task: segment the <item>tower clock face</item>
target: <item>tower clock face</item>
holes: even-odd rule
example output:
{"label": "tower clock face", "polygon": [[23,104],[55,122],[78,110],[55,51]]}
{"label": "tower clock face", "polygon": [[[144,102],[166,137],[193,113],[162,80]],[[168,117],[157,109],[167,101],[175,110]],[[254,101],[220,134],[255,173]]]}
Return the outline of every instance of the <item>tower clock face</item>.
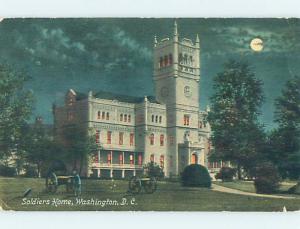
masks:
{"label": "tower clock face", "polygon": [[184,94],[186,97],[190,97],[192,94],[191,88],[189,86],[185,86],[184,89]]}
{"label": "tower clock face", "polygon": [[161,90],[161,96],[163,97],[167,97],[169,94],[168,88],[166,87],[162,87]]}

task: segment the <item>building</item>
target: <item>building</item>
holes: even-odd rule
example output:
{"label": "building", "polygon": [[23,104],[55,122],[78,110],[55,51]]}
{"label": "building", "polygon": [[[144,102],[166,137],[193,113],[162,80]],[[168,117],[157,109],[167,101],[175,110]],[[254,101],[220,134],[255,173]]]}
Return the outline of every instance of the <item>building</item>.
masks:
{"label": "building", "polygon": [[207,111],[200,111],[199,104],[200,58],[200,42],[197,34],[195,42],[186,38],[180,39],[175,21],[173,36],[159,41],[154,37],[154,72],[153,76],[155,91],[155,97],[148,96],[142,97],[134,97],[106,92],[89,92],[87,96],[70,89],[66,94],[64,107],[54,107],[54,123],[57,137],[61,136],[61,131],[71,123],[78,123],[84,128],[92,130],[96,137],[95,141],[99,146],[99,150],[91,162],[87,162],[84,175],[100,177],[128,177],[141,172],[144,164],[153,161],[162,167],[166,176],[178,176],[187,164],[197,163],[207,166],[207,157],[209,146],[210,127],[206,120]]}

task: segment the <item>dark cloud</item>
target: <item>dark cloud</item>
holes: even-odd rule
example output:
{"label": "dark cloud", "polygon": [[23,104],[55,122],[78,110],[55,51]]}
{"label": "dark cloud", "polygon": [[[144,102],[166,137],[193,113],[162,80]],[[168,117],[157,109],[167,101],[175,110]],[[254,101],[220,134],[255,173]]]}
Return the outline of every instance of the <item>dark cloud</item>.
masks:
{"label": "dark cloud", "polygon": [[[32,77],[27,87],[33,90],[37,98],[37,105],[36,114],[42,114],[48,122],[52,121],[50,109],[53,102],[61,102],[67,89],[72,88],[84,92],[91,90],[107,90],[135,95],[153,94],[152,70],[152,52],[154,35],[158,35],[159,39],[172,35],[174,19],[150,19],[120,18],[114,19],[104,18],[102,19],[5,19],[0,24],[0,61],[8,62],[18,68],[25,68]],[[266,97],[266,102],[263,108],[262,121],[271,127],[274,107],[272,102],[278,96],[285,81],[292,75],[299,72],[300,50],[300,28],[298,19],[178,19],[179,33],[181,38],[185,37],[193,39],[199,34],[201,42],[201,73],[200,92],[201,96],[200,107],[204,107],[209,103],[208,99],[212,94],[212,79],[216,73],[222,70],[223,63],[230,58],[242,59],[250,63],[259,78],[263,80]],[[251,39],[260,37],[264,43],[264,50],[260,53],[254,53],[249,46]]]}

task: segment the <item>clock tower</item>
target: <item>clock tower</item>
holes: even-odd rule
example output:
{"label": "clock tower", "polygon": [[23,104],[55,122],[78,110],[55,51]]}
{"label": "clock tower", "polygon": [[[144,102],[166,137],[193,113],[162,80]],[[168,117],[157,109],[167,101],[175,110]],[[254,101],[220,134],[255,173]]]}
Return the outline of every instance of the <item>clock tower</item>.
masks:
{"label": "clock tower", "polygon": [[169,139],[168,149],[169,159],[173,161],[173,162],[169,169],[174,174],[178,175],[180,171],[179,170],[178,145],[184,143],[188,137],[189,141],[198,141],[199,103],[199,91],[200,69],[200,42],[197,34],[195,42],[190,39],[179,37],[176,20],[175,22],[174,27],[173,37],[169,38],[165,38],[159,41],[158,41],[156,36],[154,42],[154,81],[156,98],[158,102],[166,105],[167,113],[167,132]]}

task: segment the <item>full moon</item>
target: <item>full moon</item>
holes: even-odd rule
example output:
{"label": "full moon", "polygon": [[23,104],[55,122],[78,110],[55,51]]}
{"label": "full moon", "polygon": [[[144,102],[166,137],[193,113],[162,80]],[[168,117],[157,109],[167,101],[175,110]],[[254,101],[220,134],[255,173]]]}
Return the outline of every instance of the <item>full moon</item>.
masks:
{"label": "full moon", "polygon": [[259,52],[263,50],[263,41],[259,38],[255,38],[251,40],[250,45],[251,49],[256,52]]}

